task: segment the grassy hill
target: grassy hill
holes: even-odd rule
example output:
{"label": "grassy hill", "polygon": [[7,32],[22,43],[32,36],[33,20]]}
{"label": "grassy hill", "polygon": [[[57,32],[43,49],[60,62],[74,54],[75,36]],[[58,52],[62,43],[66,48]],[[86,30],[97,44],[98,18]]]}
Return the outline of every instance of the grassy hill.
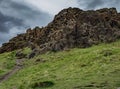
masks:
{"label": "grassy hill", "polygon": [[[32,59],[25,60],[23,63],[23,68],[10,77],[8,80],[1,82],[0,87],[0,89],[116,89],[120,87],[120,41],[118,41],[113,43],[107,44],[102,44],[88,48],[83,49],[81,48],[76,48],[69,50],[53,53],[55,52],[47,52],[46,54],[40,55],[37,56]],[[8,53],[0,54],[0,76],[1,76],[10,71],[15,65],[15,52],[16,51]],[[25,53],[27,53],[31,50],[27,49],[22,50]]]}

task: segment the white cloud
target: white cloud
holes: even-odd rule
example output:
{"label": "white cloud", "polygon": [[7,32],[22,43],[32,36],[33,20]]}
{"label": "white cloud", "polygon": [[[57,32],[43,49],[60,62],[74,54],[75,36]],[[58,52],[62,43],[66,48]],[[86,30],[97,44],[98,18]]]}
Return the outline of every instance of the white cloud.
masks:
{"label": "white cloud", "polygon": [[77,2],[77,0],[25,0],[26,2],[36,7],[41,10],[50,14],[53,15],[57,14],[58,12],[64,8],[73,7],[78,7],[79,5]]}
{"label": "white cloud", "polygon": [[[116,7],[120,12],[120,6],[119,8],[120,2],[119,0],[2,0],[2,2],[0,4],[0,11],[3,15],[12,17],[17,19],[21,19],[22,20],[24,25],[27,26],[33,27],[36,26],[44,26],[48,24],[53,18],[55,14],[56,14],[60,11],[65,8],[72,7],[79,7],[81,9],[85,9],[83,10],[90,9],[97,9],[105,7]],[[11,31],[8,33],[3,33],[5,34],[0,33],[0,44],[6,41],[12,37],[14,37],[16,34],[21,33],[25,31],[24,28],[27,28],[25,27],[21,28],[14,26],[12,29],[10,28],[7,29]],[[6,27],[8,27],[7,25]],[[102,3],[99,3],[100,2]]]}

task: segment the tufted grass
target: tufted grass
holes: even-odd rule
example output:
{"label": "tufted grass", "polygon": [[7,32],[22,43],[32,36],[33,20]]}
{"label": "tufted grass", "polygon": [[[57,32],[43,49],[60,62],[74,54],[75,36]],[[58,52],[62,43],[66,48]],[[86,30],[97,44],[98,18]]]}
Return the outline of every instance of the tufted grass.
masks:
{"label": "tufted grass", "polygon": [[[36,56],[33,59],[27,60],[24,62],[24,68],[9,78],[8,81],[4,81],[0,86],[0,89],[116,89],[120,87],[120,41],[119,41],[108,44],[102,44],[88,48],[83,49],[81,48],[75,48],[70,50],[58,52],[54,53],[55,52],[48,52],[45,54]],[[8,65],[11,65],[13,60],[11,60],[5,59],[8,57],[8,53],[0,55],[0,59],[3,58],[0,61],[0,65],[4,65],[3,64],[4,61],[8,63]],[[46,84],[46,88],[44,84],[42,86],[42,83],[46,82],[47,80],[48,84]],[[2,70],[6,70],[8,68],[2,68]],[[52,84],[52,86],[47,86],[50,84]],[[26,51],[29,52],[29,51],[30,50]]]}

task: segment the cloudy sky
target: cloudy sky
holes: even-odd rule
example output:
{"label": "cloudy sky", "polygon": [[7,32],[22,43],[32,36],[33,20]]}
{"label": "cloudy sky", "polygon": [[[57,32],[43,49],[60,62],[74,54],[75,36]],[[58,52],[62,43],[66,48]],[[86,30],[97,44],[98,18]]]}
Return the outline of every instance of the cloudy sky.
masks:
{"label": "cloudy sky", "polygon": [[25,32],[26,29],[31,27],[32,28],[36,26],[44,26],[51,22],[54,16],[55,15],[61,10],[64,8],[72,7],[76,7],[80,8],[84,10],[93,9],[97,9],[107,7],[116,7],[119,12],[120,10],[120,6],[119,8],[120,2],[120,0],[0,0],[0,45],[5,42],[6,42],[11,38],[17,35],[17,34]]}

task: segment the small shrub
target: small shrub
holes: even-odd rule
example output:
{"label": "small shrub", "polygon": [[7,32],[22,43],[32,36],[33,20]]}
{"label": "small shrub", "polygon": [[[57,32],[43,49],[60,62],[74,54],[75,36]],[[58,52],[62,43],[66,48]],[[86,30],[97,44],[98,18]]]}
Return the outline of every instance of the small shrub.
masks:
{"label": "small shrub", "polygon": [[102,56],[106,56],[105,57],[113,55],[113,54],[112,50],[104,50],[101,52],[99,53],[104,55]]}
{"label": "small shrub", "polygon": [[16,52],[14,51],[10,53],[8,57],[9,60],[11,60],[15,59]]}
{"label": "small shrub", "polygon": [[51,87],[55,84],[51,81],[46,81],[42,82],[38,82],[33,84],[32,87],[33,89],[38,88],[42,88]]}

